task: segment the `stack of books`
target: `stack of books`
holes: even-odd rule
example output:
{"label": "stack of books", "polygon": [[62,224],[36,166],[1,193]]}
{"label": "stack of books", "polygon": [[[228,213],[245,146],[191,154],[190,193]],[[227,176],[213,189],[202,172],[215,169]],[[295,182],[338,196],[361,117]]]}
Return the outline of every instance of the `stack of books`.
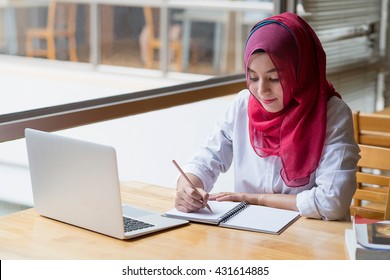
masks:
{"label": "stack of books", "polygon": [[363,260],[390,260],[390,221],[381,221],[363,218],[359,216],[355,216],[353,220],[353,229],[345,229],[345,242],[348,253],[350,259]]}

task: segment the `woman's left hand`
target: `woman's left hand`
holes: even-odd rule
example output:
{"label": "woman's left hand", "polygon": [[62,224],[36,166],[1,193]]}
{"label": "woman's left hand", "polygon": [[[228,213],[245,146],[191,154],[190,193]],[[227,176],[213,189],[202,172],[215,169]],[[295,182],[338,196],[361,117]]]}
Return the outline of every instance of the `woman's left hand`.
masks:
{"label": "woman's left hand", "polygon": [[260,194],[239,193],[237,192],[219,192],[221,193],[217,193],[211,194],[209,196],[209,200],[224,201],[232,201],[236,202],[247,201],[251,204],[259,204],[259,198]]}
{"label": "woman's left hand", "polygon": [[224,201],[232,201],[236,202],[247,201],[251,204],[271,207],[290,210],[299,211],[296,205],[296,194],[254,194],[250,193],[228,192],[221,192],[219,193],[209,194],[209,200]]}

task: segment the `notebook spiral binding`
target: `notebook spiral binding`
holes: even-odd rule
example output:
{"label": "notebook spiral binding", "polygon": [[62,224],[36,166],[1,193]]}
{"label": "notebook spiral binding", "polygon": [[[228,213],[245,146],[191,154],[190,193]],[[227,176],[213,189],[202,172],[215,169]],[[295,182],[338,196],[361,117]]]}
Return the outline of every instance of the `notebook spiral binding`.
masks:
{"label": "notebook spiral binding", "polygon": [[232,209],[226,213],[222,216],[221,217],[220,223],[223,223],[227,221],[236,215],[249,206],[250,206],[250,203],[247,201],[243,201],[237,205]]}

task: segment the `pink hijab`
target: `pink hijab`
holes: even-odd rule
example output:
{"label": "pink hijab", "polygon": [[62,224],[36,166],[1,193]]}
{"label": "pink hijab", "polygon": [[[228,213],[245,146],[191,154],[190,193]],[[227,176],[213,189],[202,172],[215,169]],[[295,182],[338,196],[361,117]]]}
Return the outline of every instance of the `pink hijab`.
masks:
{"label": "pink hijab", "polygon": [[261,21],[253,27],[247,40],[244,59],[246,76],[248,82],[248,65],[251,56],[255,51],[260,49],[266,52],[270,57],[277,70],[283,90],[284,98],[284,109],[276,113],[267,112],[252,93],[248,103],[249,130],[251,142],[254,151],[261,157],[266,157],[272,155],[280,156],[282,163],[281,177],[288,187],[300,187],[308,184],[312,172],[318,167],[324,145],[327,122],[327,101],[333,96],[340,96],[326,78],[326,55],[318,38],[310,26],[300,17],[292,13],[284,13]]}

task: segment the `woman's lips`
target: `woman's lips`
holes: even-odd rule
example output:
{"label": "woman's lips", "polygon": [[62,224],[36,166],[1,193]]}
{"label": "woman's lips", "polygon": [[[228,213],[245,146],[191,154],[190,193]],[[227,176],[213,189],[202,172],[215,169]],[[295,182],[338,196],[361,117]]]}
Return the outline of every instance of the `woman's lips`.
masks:
{"label": "woman's lips", "polygon": [[274,99],[266,99],[268,100],[264,99],[261,99],[262,102],[266,104],[270,104],[276,100],[276,98]]}

